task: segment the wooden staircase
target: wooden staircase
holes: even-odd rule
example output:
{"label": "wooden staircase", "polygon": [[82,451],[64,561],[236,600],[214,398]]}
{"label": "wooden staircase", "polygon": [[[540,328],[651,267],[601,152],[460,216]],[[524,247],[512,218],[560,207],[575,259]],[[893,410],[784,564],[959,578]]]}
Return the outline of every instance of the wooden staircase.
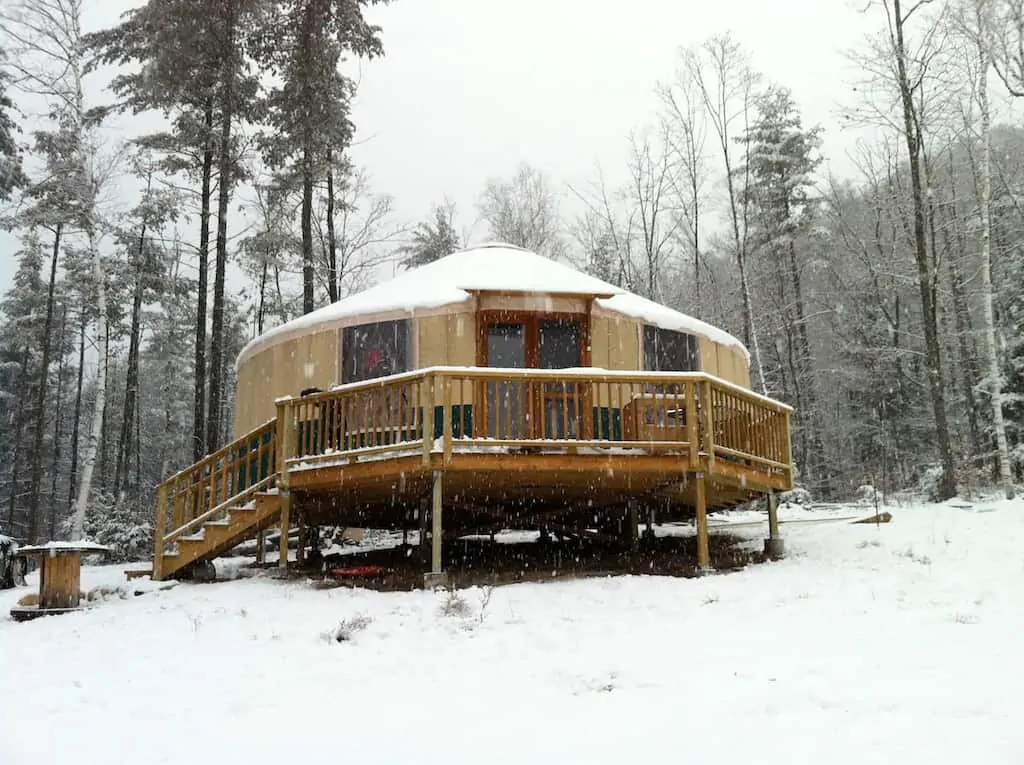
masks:
{"label": "wooden staircase", "polygon": [[273,525],[287,525],[287,476],[278,472],[278,445],[284,441],[278,433],[279,419],[275,418],[169,478],[158,486],[154,554],[151,576],[156,581],[187,573],[189,567],[211,560]]}
{"label": "wooden staircase", "polygon": [[160,556],[160,564],[154,567],[154,579],[167,579],[191,565],[211,560],[223,554],[240,543],[255,536],[260,532],[280,522],[281,510],[281,497],[275,490],[247,492],[238,501],[222,511],[219,518],[202,521],[197,530],[194,521],[164,537],[165,545],[169,545]]}

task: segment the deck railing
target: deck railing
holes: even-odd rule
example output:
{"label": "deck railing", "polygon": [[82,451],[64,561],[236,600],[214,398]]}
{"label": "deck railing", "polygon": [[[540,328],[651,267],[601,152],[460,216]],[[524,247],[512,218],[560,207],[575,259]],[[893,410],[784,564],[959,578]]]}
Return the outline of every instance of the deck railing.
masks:
{"label": "deck railing", "polygon": [[407,456],[420,457],[425,466],[449,462],[457,452],[540,452],[674,454],[681,456],[692,470],[713,470],[717,461],[782,478],[781,486],[792,487],[790,407],[703,373],[619,372],[589,369],[558,370],[437,367],[343,386],[309,396],[279,399],[276,417],[163,482],[158,488],[155,568],[169,545],[201,529],[204,522],[218,520],[257,491],[272,488],[288,489],[290,472],[364,460]]}
{"label": "deck railing", "polygon": [[279,402],[279,413],[295,423],[296,448],[285,457],[291,470],[420,451],[426,464],[440,451],[446,460],[459,451],[530,449],[629,449],[634,451],[687,454],[694,469],[725,459],[791,478],[790,407],[703,373],[617,372],[590,369],[558,370],[440,367],[337,387],[327,392]]}

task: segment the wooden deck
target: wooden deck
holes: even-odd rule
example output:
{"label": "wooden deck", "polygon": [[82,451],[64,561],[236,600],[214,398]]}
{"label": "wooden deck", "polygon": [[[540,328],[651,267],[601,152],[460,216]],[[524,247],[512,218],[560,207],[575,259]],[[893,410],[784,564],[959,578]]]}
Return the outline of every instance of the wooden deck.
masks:
{"label": "wooden deck", "polygon": [[164,578],[185,567],[220,554],[271,525],[332,524],[381,528],[424,528],[428,517],[446,532],[494,529],[509,526],[579,528],[631,513],[653,511],[661,522],[690,517],[792,487],[789,407],[705,374],[440,367],[342,386],[325,393],[277,401],[278,416],[159,486],[153,578]]}

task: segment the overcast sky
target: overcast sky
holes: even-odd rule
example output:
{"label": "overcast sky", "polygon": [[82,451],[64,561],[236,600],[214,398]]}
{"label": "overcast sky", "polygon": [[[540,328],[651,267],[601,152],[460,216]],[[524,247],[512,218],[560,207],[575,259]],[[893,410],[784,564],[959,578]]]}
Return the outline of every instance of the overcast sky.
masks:
{"label": "overcast sky", "polygon": [[[460,227],[471,225],[476,217],[475,202],[488,176],[508,176],[523,160],[547,172],[558,185],[593,179],[597,162],[613,180],[625,172],[629,131],[650,122],[656,111],[655,84],[671,77],[679,46],[728,29],[748,48],[754,64],[768,79],[790,87],[809,124],[825,125],[825,153],[841,172],[852,139],[838,130],[833,113],[847,96],[850,68],[841,51],[859,43],[865,31],[881,23],[876,11],[866,18],[858,9],[867,3],[846,0],[721,0],[717,2],[574,0],[397,0],[387,7],[372,9],[373,20],[382,26],[386,57],[360,65],[360,86],[353,115],[357,128],[356,162],[369,170],[375,190],[393,195],[398,217],[420,221],[445,194],[457,202]],[[131,0],[92,0],[86,26],[90,29],[114,23],[121,12],[137,4]],[[12,272],[11,240],[0,240],[0,288],[6,288]],[[156,120],[131,120],[132,131],[156,127]],[[478,240],[486,234],[481,224],[472,233]]]}

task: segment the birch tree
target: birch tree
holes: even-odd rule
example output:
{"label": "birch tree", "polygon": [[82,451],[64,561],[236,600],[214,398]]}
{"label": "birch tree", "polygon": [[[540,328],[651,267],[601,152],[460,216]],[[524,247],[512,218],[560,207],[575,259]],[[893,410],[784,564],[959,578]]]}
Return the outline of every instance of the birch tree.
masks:
{"label": "birch tree", "polygon": [[[991,40],[986,39],[986,32],[992,28],[991,12],[997,0],[972,0],[969,6],[961,8],[957,18],[960,29],[973,45],[977,64],[976,80],[972,89],[979,113],[980,123],[978,136],[981,146],[979,202],[979,211],[981,234],[980,257],[985,352],[986,358],[992,420],[999,470],[999,481],[1008,498],[1012,497],[1014,492],[1003,408],[1003,393],[1001,367],[997,342],[992,273],[992,212],[992,169],[991,106],[988,87],[989,71],[994,59],[990,51]],[[1019,28],[1024,33],[1024,20],[1020,13],[1024,3],[1004,3],[1003,7],[1017,14],[1001,21],[1023,25]],[[1001,71],[1011,75],[1016,70],[1003,64]],[[1024,42],[1024,34],[1019,38]]]}
{"label": "birch tree", "polygon": [[[12,43],[9,65],[15,85],[45,100],[63,135],[68,156],[66,174],[59,179],[63,203],[73,212],[75,228],[84,240],[84,249],[89,262],[96,310],[95,336],[103,358],[107,357],[108,347],[106,278],[99,247],[102,234],[97,207],[98,192],[101,183],[94,131],[101,114],[88,109],[85,98],[86,53],[82,31],[83,0],[22,0],[7,5],[0,13],[0,18]],[[73,513],[72,539],[82,539],[95,467],[103,433],[103,418],[107,388],[105,364],[97,364],[94,406]]]}

